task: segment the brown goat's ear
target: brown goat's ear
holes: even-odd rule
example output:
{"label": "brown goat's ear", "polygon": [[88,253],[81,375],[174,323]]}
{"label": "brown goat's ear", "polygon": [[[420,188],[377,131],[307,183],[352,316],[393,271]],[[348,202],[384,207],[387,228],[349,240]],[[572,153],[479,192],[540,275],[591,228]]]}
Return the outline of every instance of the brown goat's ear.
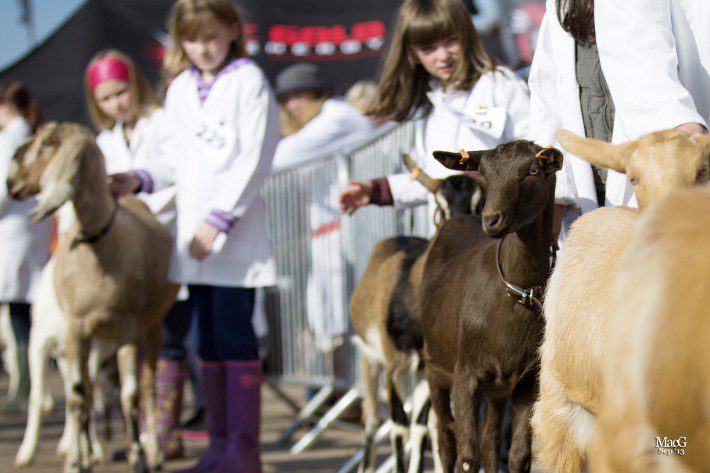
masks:
{"label": "brown goat's ear", "polygon": [[545,174],[551,174],[556,172],[562,168],[563,160],[563,153],[558,149],[550,146],[542,149],[534,156],[542,163]]}
{"label": "brown goat's ear", "polygon": [[609,168],[622,173],[626,173],[626,161],[628,157],[633,151],[637,142],[632,142],[619,145],[614,145],[598,140],[587,138],[583,138],[567,130],[559,130],[556,135],[559,142],[564,148],[576,156],[596,166]]}
{"label": "brown goat's ear", "polygon": [[477,171],[480,164],[480,161],[483,155],[490,150],[472,151],[464,151],[462,150],[457,153],[442,151],[433,151],[433,157],[448,169],[464,171]]}

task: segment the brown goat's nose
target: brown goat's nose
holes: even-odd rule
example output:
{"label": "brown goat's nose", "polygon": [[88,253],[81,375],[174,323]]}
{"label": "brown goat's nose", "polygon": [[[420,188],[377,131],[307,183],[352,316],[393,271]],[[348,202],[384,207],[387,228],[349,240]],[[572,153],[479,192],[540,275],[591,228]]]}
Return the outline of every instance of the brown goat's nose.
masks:
{"label": "brown goat's nose", "polygon": [[12,191],[12,187],[14,186],[14,181],[10,179],[7,179],[6,182],[7,193],[11,195]]}
{"label": "brown goat's nose", "polygon": [[501,213],[494,213],[496,214],[483,215],[482,218],[483,224],[486,229],[494,229],[500,222],[502,218]]}

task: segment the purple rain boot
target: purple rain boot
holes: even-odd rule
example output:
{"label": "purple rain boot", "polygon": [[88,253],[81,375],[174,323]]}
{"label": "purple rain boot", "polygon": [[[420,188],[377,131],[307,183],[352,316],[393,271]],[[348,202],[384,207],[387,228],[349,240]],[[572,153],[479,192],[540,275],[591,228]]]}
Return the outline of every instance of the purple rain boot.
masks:
{"label": "purple rain boot", "polygon": [[189,469],[181,470],[175,473],[205,473],[212,472],[221,462],[227,448],[227,418],[225,393],[227,393],[226,374],[225,364],[221,362],[201,362],[202,384],[210,442],[208,448],[203,454],[196,465]]}
{"label": "purple rain boot", "polygon": [[223,458],[219,465],[215,468],[214,473],[261,473],[260,448],[259,436],[260,428],[260,415],[261,393],[260,386],[263,379],[260,360],[250,361],[226,362],[227,432],[227,449]]}

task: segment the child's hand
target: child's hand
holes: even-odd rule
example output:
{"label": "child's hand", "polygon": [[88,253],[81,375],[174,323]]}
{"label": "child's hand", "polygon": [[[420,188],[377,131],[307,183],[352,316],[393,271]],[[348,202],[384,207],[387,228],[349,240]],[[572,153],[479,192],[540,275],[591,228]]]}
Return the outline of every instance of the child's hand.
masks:
{"label": "child's hand", "polygon": [[367,180],[354,180],[356,179],[350,181],[350,185],[342,191],[339,196],[339,204],[341,212],[345,214],[352,215],[359,208],[370,203],[373,187],[371,181]]}
{"label": "child's hand", "polygon": [[211,252],[213,244],[220,231],[208,223],[202,222],[198,228],[190,244],[189,253],[192,258],[199,260],[204,260]]}
{"label": "child's hand", "polygon": [[111,193],[117,198],[136,192],[142,183],[133,173],[117,173],[111,175],[108,179]]}

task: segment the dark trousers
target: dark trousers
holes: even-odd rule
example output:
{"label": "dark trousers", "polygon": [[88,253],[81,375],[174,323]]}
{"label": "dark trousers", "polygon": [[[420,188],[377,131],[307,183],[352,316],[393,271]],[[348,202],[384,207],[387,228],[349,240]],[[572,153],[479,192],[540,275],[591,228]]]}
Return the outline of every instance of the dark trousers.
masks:
{"label": "dark trousers", "polygon": [[31,305],[29,303],[19,302],[12,302],[8,304],[11,324],[17,343],[21,343],[28,344],[31,324],[30,309]]}
{"label": "dark trousers", "polygon": [[176,301],[164,319],[162,327],[163,339],[163,345],[161,353],[161,358],[181,361],[185,360],[187,356],[186,347],[186,339],[190,329],[191,324],[192,314],[189,301]]}
{"label": "dark trousers", "polygon": [[192,316],[196,318],[198,333],[198,352],[202,361],[245,361],[258,359],[258,341],[252,325],[252,317],[254,308],[255,292],[254,288],[228,287],[221,287],[201,285],[189,285]]}

